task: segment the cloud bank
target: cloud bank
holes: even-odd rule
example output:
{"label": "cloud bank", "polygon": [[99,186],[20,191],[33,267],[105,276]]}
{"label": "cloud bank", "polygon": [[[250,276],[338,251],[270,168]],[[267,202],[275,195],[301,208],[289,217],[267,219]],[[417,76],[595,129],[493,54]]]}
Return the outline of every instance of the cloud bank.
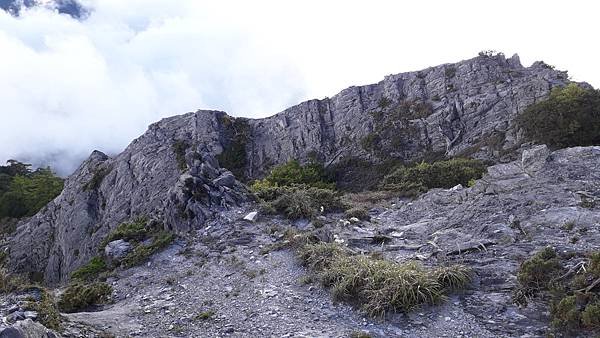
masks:
{"label": "cloud bank", "polygon": [[600,8],[592,2],[565,3],[556,1],[504,2],[496,8],[485,8],[478,1],[424,1],[412,4],[390,1],[357,2],[351,1],[305,1],[292,3],[279,1],[243,1],[203,2],[192,0],[82,0],[80,4],[91,10],[84,19],[78,20],[50,6],[36,6],[22,9],[17,17],[0,10],[0,162],[12,158],[55,167],[61,174],[69,174],[94,148],[112,154],[119,152],[151,123],[161,118],[198,109],[221,109],[235,116],[264,117],[306,99],[329,96],[348,86],[379,81],[385,75],[473,57],[482,49],[495,49],[510,54],[518,51],[525,64],[541,59],[562,69],[568,69],[575,80],[586,80],[598,88],[600,77],[597,65],[598,45],[592,41],[600,26],[594,17]]}

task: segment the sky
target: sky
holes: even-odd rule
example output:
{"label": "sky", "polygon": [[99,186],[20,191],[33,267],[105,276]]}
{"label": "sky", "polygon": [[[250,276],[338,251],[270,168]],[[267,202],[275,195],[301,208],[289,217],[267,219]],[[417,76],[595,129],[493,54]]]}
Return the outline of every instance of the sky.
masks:
{"label": "sky", "polygon": [[378,82],[386,75],[472,58],[481,50],[497,50],[509,56],[518,52],[525,67],[539,59],[568,72],[574,80],[587,82],[600,88],[599,46],[598,41],[600,5],[593,1],[514,0],[494,1],[469,0],[372,1],[296,1],[102,0],[80,0],[89,11],[85,18],[79,19],[60,13],[47,4],[24,9],[16,17],[0,10],[0,162],[15,159],[43,166],[50,165],[62,175],[70,174],[95,148],[110,155],[119,153],[150,124],[162,118],[201,109],[223,110],[234,116],[265,117],[308,99],[332,96],[346,87]]}

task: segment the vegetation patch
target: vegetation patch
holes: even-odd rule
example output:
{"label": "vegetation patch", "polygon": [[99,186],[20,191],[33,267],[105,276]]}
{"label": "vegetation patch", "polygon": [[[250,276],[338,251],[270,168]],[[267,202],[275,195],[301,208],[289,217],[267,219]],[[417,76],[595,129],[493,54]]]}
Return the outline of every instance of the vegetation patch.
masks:
{"label": "vegetation patch", "polygon": [[255,191],[259,191],[267,188],[276,187],[283,187],[300,185],[319,188],[330,189],[334,189],[334,183],[331,182],[322,164],[312,161],[302,166],[297,160],[292,160],[284,164],[277,166],[271,170],[268,176],[261,180],[255,181],[251,188]]}
{"label": "vegetation patch", "polygon": [[484,163],[478,160],[458,158],[444,161],[438,161],[431,164],[424,162],[411,166],[401,166],[397,168],[390,174],[385,177],[381,186],[383,189],[401,192],[407,195],[416,195],[433,188],[450,188],[461,183],[464,186],[468,186],[470,180],[481,178],[486,171],[486,167]]}
{"label": "vegetation patch", "polygon": [[250,127],[247,120],[242,118],[233,118],[224,114],[221,118],[221,123],[224,129],[225,140],[223,140],[224,148],[223,152],[217,156],[220,165],[225,168],[231,171],[238,179],[243,180],[245,177],[244,173],[247,162],[247,157],[246,148],[250,133]]}
{"label": "vegetation patch", "polygon": [[178,166],[178,167],[182,172],[186,170],[187,170],[188,167],[187,162],[185,157],[187,149],[191,146],[185,141],[183,140],[176,140],[173,144],[173,151],[175,155]]}
{"label": "vegetation patch", "polygon": [[104,260],[98,256],[94,256],[90,261],[90,262],[76,270],[71,274],[71,278],[81,280],[88,281],[96,279],[101,273],[107,271],[108,268]]}
{"label": "vegetation patch", "polygon": [[343,210],[344,206],[341,201],[339,193],[329,189],[324,189],[300,185],[299,186],[263,188],[255,191],[257,195],[262,201],[262,208],[265,213],[280,213],[291,219],[306,218],[311,218],[321,213],[339,210]]}
{"label": "vegetation patch", "polygon": [[205,321],[210,319],[214,317],[215,313],[213,310],[208,310],[204,311],[195,316],[195,318],[196,320]]}
{"label": "vegetation patch", "polygon": [[[120,263],[123,267],[131,267],[145,262],[150,256],[171,244],[175,238],[175,235],[163,229],[162,223],[158,222],[154,220],[150,220],[146,217],[139,217],[132,221],[122,223],[110,232],[108,236],[102,241],[100,248],[103,249],[110,242],[121,239],[130,243],[133,247],[132,251],[125,256]],[[104,272],[110,270],[103,257],[94,257],[89,263],[76,271],[71,277],[80,279],[93,280]]]}
{"label": "vegetation patch", "polygon": [[64,184],[64,180],[53,173],[50,168],[41,168],[34,170],[30,169],[31,165],[12,160],[9,160],[6,166],[0,166],[0,220],[10,226],[5,230],[10,231],[15,224],[14,220],[23,217],[33,216],[49,202],[61,193]]}
{"label": "vegetation patch", "polygon": [[522,128],[527,139],[556,148],[596,145],[600,144],[600,105],[600,90],[584,89],[575,84],[570,84],[566,87],[553,89],[548,99],[529,106],[516,120],[518,125]]}
{"label": "vegetation patch", "polygon": [[101,282],[96,283],[88,284],[73,284],[68,287],[61,296],[58,302],[58,307],[61,311],[69,313],[87,309],[94,305],[105,304],[111,300],[112,288],[109,284]]}
{"label": "vegetation patch", "polygon": [[329,166],[326,170],[328,177],[330,181],[336,182],[336,189],[352,192],[359,192],[367,190],[375,190],[385,176],[392,172],[400,163],[398,160],[389,160],[379,163],[372,163],[366,160],[356,157],[344,157],[337,162]]}
{"label": "vegetation patch", "polygon": [[110,242],[117,240],[122,239],[126,241],[140,241],[144,239],[151,233],[157,231],[157,224],[151,222],[145,217],[139,217],[134,220],[130,222],[125,222],[120,224],[114,229],[108,235],[101,244],[102,248]]}
{"label": "vegetation patch", "polygon": [[445,77],[448,79],[455,77],[456,73],[456,68],[453,66],[447,66],[449,67],[445,67],[444,71],[445,73]]}
{"label": "vegetation patch", "polygon": [[161,231],[161,232],[154,234],[150,243],[148,244],[141,243],[136,246],[123,260],[122,264],[126,267],[130,267],[138,265],[146,261],[150,256],[171,244],[175,237],[174,235],[165,231]]}
{"label": "vegetation patch", "polygon": [[375,317],[381,317],[390,312],[407,312],[419,306],[429,304],[438,304],[444,300],[447,291],[454,290],[464,287],[471,281],[471,270],[461,265],[447,267],[442,270],[424,267],[414,262],[397,263],[364,255],[357,255],[350,252],[347,248],[335,243],[318,243],[310,242],[303,245],[297,246],[298,256],[304,266],[308,268],[315,277],[324,286],[330,288],[334,299],[350,303],[360,308],[369,315]]}
{"label": "vegetation patch", "polygon": [[355,207],[349,209],[345,211],[345,216],[348,218],[356,218],[360,220],[369,220],[370,218],[369,212],[367,208],[361,207]]}
{"label": "vegetation patch", "polygon": [[551,318],[552,334],[557,334],[570,336],[576,333],[587,332],[593,335],[600,334],[600,295],[598,291],[600,284],[600,277],[597,270],[600,257],[600,252],[591,253],[586,261],[581,261],[566,269],[565,258],[560,258],[552,248],[545,248],[522,263],[517,273],[517,278],[519,285],[514,294],[514,301],[521,305],[526,305],[528,300],[533,297],[540,297],[548,300]]}
{"label": "vegetation patch", "polygon": [[36,302],[37,301],[30,301],[23,307],[27,310],[35,311],[39,314],[37,320],[43,325],[48,328],[57,331],[61,331],[63,318],[60,314],[58,307],[54,300],[53,296],[44,288],[36,288],[40,293],[40,300]]}
{"label": "vegetation patch", "polygon": [[100,186],[105,177],[111,172],[112,168],[112,167],[108,166],[110,167],[102,167],[97,169],[94,173],[92,177],[83,187],[83,191],[86,191],[97,190]]}

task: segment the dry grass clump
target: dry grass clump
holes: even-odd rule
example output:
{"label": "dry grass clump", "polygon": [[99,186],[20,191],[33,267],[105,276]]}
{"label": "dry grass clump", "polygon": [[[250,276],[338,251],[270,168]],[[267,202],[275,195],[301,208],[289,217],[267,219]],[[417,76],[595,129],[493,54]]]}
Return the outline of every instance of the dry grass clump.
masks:
{"label": "dry grass clump", "polygon": [[458,264],[454,265],[436,268],[433,272],[437,280],[445,289],[450,290],[460,290],[464,289],[471,283],[472,279],[472,271],[469,267],[462,265]]}
{"label": "dry grass clump", "polygon": [[57,304],[60,310],[64,312],[75,312],[86,309],[93,305],[107,303],[110,299],[112,292],[112,288],[109,284],[101,282],[89,284],[73,284],[68,287],[61,296]]}
{"label": "dry grass clump", "polygon": [[407,312],[418,306],[429,304],[437,304],[444,300],[446,291],[466,286],[470,280],[470,270],[463,266],[457,266],[440,269],[428,268],[414,262],[398,263],[374,258],[364,255],[355,255],[341,245],[332,243],[316,243],[303,245],[298,251],[298,255],[303,265],[311,270],[323,286],[331,288],[332,296],[337,300],[348,302],[359,307],[367,314],[374,317],[382,317],[388,312]]}

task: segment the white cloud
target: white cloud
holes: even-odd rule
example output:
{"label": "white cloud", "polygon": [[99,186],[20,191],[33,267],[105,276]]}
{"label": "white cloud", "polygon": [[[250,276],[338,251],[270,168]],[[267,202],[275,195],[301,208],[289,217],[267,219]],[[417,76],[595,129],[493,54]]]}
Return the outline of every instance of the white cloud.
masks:
{"label": "white cloud", "polygon": [[232,115],[257,117],[270,115],[305,99],[329,96],[350,85],[376,82],[387,74],[418,69],[474,56],[481,49],[498,49],[508,54],[518,52],[526,65],[540,58],[569,72],[577,80],[585,80],[600,86],[600,73],[597,63],[599,48],[594,39],[600,25],[594,17],[600,7],[592,2],[526,1],[509,0],[484,6],[482,1],[424,1],[414,2],[384,1],[316,1],[288,2],[278,1],[110,0],[81,1],[94,9],[88,19],[81,21],[41,8],[26,10],[18,19],[0,11],[0,161],[13,158],[57,166],[63,173],[71,170],[94,149],[116,154],[151,123],[163,117],[203,108],[227,110]]}

